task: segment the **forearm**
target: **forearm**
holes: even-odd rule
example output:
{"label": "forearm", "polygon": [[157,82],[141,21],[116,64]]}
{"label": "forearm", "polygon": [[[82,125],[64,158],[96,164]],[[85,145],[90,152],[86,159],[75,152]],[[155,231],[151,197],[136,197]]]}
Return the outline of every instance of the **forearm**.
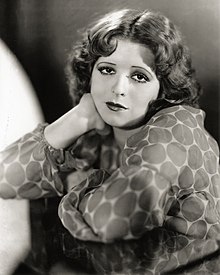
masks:
{"label": "forearm", "polygon": [[[7,147],[4,151],[0,152],[0,197],[7,199],[12,198],[19,198],[35,199],[40,197],[57,196],[63,195],[63,189],[64,187],[60,177],[63,172],[65,176],[69,173],[77,170],[86,173],[88,173],[83,170],[87,170],[93,166],[99,154],[99,136],[93,131],[91,131],[77,140],[71,147],[66,150],[55,149],[45,140],[44,133],[45,125],[39,125],[34,131],[27,134],[14,143]],[[72,177],[73,185],[76,185],[75,178]],[[88,152],[92,152],[88,159]]]}
{"label": "forearm", "polygon": [[[120,168],[106,180],[101,171],[88,178],[85,182],[79,185],[77,189],[72,189],[63,199],[59,207],[59,215],[65,227],[70,231],[72,235],[80,239],[105,242],[111,242],[120,239],[131,239],[140,237],[146,231],[162,225],[164,220],[164,209],[166,202],[166,197],[167,191],[171,184],[157,172],[147,167],[139,167],[131,166],[122,172]],[[161,182],[161,186],[157,186],[157,181]]]}
{"label": "forearm", "polygon": [[44,131],[44,134],[45,138],[50,145],[56,149],[65,148],[72,144],[77,138],[92,129],[92,128],[89,124],[88,119],[84,116],[83,116],[81,111],[80,110],[79,106],[76,106],[68,112],[51,124],[46,127]]}
{"label": "forearm", "polygon": [[[164,209],[166,202],[166,198],[167,192],[170,186],[170,183],[158,173],[146,167],[142,167],[139,169],[133,166],[128,168],[126,172],[131,175],[127,178],[124,174],[120,172],[116,179],[109,178],[108,181],[94,192],[90,194],[89,198],[84,203],[83,199],[79,207],[85,220],[99,237],[102,242],[111,242],[120,239],[131,239],[140,237],[145,232],[151,230],[155,227],[162,226],[164,219]],[[94,205],[94,201],[103,193],[102,199]],[[158,189],[157,185],[157,181],[163,182],[163,187]],[[134,173],[133,170],[139,170]]]}
{"label": "forearm", "polygon": [[60,181],[58,174],[59,170],[54,166],[49,150],[48,145],[44,139],[43,136],[44,125],[39,125],[34,131],[27,134],[6,148],[4,151],[0,152],[0,197],[5,199],[16,198],[20,198],[35,199],[40,197],[44,197],[61,195],[63,191],[63,187]]}
{"label": "forearm", "polygon": [[[100,118],[96,110],[90,94],[86,94],[82,99],[80,104],[73,108],[67,113],[50,125],[41,125],[37,128],[6,148],[0,155],[0,197],[7,198],[26,198],[31,199],[48,196],[62,195],[63,191],[63,185],[60,178],[60,173],[73,171],[76,169],[87,169],[91,168],[98,155],[99,146],[97,146],[98,142],[96,135],[92,129],[100,129],[104,128],[105,124]],[[93,153],[89,154],[90,150]],[[96,142],[94,144],[94,137]]]}

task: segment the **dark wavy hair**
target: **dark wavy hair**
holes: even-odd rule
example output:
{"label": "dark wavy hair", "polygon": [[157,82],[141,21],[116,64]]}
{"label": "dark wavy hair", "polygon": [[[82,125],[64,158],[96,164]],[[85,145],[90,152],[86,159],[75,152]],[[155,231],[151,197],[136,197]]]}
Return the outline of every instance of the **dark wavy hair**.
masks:
{"label": "dark wavy hair", "polygon": [[166,17],[160,13],[147,10],[141,11],[126,9],[115,11],[106,15],[100,19],[90,28],[85,32],[82,41],[75,46],[69,56],[67,68],[67,74],[70,91],[74,105],[78,103],[83,94],[90,92],[90,80],[93,67],[95,63],[100,56],[107,56],[113,53],[117,47],[117,39],[125,39],[146,46],[151,50],[155,57],[153,69],[160,83],[160,91],[157,99],[150,102],[147,114],[148,119],[158,111],[164,108],[178,104],[184,104],[195,107],[200,107],[198,102],[201,91],[200,86],[195,77],[195,73],[191,63],[191,59],[188,48],[184,43],[181,33],[173,23]]}

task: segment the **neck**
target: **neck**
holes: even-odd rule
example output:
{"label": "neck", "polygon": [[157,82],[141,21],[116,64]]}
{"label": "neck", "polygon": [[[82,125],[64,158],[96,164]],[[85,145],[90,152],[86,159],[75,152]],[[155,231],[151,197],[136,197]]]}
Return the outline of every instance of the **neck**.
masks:
{"label": "neck", "polygon": [[120,149],[121,150],[123,150],[125,144],[128,138],[137,132],[142,128],[142,126],[134,129],[126,130],[128,129],[123,129],[115,127],[113,127],[114,137],[116,142]]}

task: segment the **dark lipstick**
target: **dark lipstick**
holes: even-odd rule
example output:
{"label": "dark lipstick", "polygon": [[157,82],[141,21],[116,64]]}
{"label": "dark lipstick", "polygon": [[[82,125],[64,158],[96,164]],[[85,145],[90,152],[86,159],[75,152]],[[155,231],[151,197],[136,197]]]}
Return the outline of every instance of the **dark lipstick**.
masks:
{"label": "dark lipstick", "polygon": [[109,109],[113,111],[119,111],[129,109],[123,105],[119,103],[109,102],[110,101],[106,102],[106,104]]}

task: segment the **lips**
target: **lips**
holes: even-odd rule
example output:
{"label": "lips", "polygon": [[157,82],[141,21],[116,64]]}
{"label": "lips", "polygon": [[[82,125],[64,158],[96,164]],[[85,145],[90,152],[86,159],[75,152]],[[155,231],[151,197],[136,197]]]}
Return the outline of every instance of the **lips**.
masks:
{"label": "lips", "polygon": [[114,111],[127,110],[128,108],[123,105],[119,103],[110,102],[106,102],[107,107],[111,110]]}

